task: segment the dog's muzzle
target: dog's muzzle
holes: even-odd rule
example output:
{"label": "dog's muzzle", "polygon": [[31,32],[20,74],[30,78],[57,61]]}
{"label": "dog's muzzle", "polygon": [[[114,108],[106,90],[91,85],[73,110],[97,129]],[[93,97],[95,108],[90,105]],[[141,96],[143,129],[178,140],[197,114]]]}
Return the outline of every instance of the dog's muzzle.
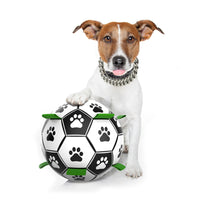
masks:
{"label": "dog's muzzle", "polygon": [[115,58],[114,56],[112,60],[113,64],[113,66],[116,68],[113,70],[113,74],[117,76],[121,76],[126,73],[125,69],[123,67],[125,66],[126,62],[126,61],[125,57],[121,56],[115,56]]}

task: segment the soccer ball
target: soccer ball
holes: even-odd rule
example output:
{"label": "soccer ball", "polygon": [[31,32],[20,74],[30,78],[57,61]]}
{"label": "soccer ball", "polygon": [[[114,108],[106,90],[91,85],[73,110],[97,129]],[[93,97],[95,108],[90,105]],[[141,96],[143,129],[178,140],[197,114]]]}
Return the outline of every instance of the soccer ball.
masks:
{"label": "soccer ball", "polygon": [[65,104],[57,109],[55,113],[45,114],[42,116],[47,119],[42,130],[42,142],[46,159],[49,165],[58,173],[64,177],[72,181],[80,180],[85,181],[93,180],[101,177],[108,172],[111,167],[117,165],[123,148],[123,135],[122,130],[117,118],[105,106],[93,100],[90,100],[82,106],[72,106],[68,104]]}

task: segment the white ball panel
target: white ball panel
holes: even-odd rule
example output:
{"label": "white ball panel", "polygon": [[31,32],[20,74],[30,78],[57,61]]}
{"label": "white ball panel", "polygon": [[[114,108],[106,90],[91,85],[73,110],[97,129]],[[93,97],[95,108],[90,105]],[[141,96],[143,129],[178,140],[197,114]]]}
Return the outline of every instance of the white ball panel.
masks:
{"label": "white ball panel", "polygon": [[117,133],[115,129],[109,120],[100,119],[96,119],[95,121],[94,119],[90,129],[87,136],[93,145],[96,151],[108,151],[112,150],[116,141],[117,137]]}
{"label": "white ball panel", "polygon": [[56,151],[58,148],[63,139],[64,139],[65,135],[62,127],[61,120],[48,120],[44,128],[43,127],[42,137],[43,145],[44,143],[44,148],[47,150],[51,150]]}
{"label": "white ball panel", "polygon": [[115,164],[119,161],[121,154],[123,150],[124,141],[124,137],[125,136],[121,135],[119,136],[118,137],[117,142],[113,150],[113,154],[114,156],[113,160],[113,164]]}
{"label": "white ball panel", "polygon": [[88,165],[94,154],[94,151],[85,136],[82,137],[66,137],[60,149],[59,150],[59,154],[66,164],[68,166],[71,168],[86,168],[87,164]]}
{"label": "white ball panel", "polygon": [[102,104],[98,102],[93,100],[88,100],[90,101],[87,101],[84,105],[79,107],[79,108],[87,113],[93,118],[98,114],[101,113],[109,113],[109,109],[107,108]]}
{"label": "white ball panel", "polygon": [[63,105],[57,108],[55,112],[55,114],[61,118],[62,118],[67,114],[76,109],[77,109],[77,106],[73,106],[69,104],[63,104]]}

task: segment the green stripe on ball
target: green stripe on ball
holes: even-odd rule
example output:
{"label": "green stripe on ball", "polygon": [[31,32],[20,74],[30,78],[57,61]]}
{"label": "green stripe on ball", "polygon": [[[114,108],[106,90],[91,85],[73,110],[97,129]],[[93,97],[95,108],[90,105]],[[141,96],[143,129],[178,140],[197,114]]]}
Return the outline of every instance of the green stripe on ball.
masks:
{"label": "green stripe on ball", "polygon": [[60,117],[55,114],[43,114],[42,117],[48,119],[62,119]]}
{"label": "green stripe on ball", "polygon": [[118,118],[116,119],[121,119],[127,116],[125,115],[120,115],[116,117]]}
{"label": "green stripe on ball", "polygon": [[49,165],[48,162],[44,162],[40,164],[39,167],[41,169],[46,166]]}
{"label": "green stripe on ball", "polygon": [[97,114],[94,118],[95,119],[110,119],[114,117],[114,114],[108,113],[101,113]]}
{"label": "green stripe on ball", "polygon": [[86,169],[80,169],[82,168],[76,169],[72,168],[68,168],[66,174],[69,175],[86,175]]}
{"label": "green stripe on ball", "polygon": [[115,163],[117,164],[112,165],[113,167],[119,170],[120,170],[120,171],[125,169],[125,166],[124,165],[120,163]]}

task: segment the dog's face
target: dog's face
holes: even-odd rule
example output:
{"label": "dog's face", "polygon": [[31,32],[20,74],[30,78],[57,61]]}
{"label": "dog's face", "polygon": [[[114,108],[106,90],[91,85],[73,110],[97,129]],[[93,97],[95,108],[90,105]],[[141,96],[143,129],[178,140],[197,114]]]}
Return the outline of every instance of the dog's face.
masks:
{"label": "dog's face", "polygon": [[77,26],[73,32],[74,33],[81,28],[82,28],[84,32],[89,39],[93,39],[98,41],[98,47],[99,53],[102,59],[108,65],[104,65],[106,71],[112,72],[116,76],[121,76],[125,74],[132,69],[132,64],[136,58],[139,52],[139,42],[150,38],[154,30],[157,30],[163,33],[161,29],[157,27],[154,23],[148,20],[143,20],[136,23],[136,24],[112,22],[104,25],[102,23],[95,21],[89,20],[84,22],[79,26]]}
{"label": "dog's face", "polygon": [[113,22],[103,26],[99,34],[98,39],[98,43],[99,53],[103,61],[107,63],[108,64],[104,66],[108,69],[105,70],[108,71],[112,72],[115,76],[119,76],[123,75],[128,71],[131,69],[131,64],[135,59],[138,54],[139,50],[139,43],[140,39],[139,34],[135,26],[128,23],[119,23]]}

